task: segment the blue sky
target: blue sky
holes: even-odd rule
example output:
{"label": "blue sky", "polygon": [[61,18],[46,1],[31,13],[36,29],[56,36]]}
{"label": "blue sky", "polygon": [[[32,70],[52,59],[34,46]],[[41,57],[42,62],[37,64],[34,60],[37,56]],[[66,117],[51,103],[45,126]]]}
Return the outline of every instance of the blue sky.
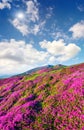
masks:
{"label": "blue sky", "polygon": [[33,68],[36,67],[45,65],[49,64],[53,64],[55,65],[60,63],[66,65],[70,65],[79,63],[84,62],[84,0],[44,0],[46,1],[40,0],[0,0],[0,75],[11,74],[20,73]]}

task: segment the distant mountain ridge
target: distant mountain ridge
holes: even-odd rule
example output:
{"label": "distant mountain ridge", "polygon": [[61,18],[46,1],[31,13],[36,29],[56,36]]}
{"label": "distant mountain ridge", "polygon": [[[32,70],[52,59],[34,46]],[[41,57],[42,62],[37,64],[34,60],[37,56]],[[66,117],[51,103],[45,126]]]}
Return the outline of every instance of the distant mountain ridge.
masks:
{"label": "distant mountain ridge", "polygon": [[0,78],[1,79],[12,77],[9,75],[1,75]]}
{"label": "distant mountain ridge", "polygon": [[45,65],[47,66],[37,67],[33,69],[31,69],[23,73],[24,74],[29,74],[33,72],[35,72],[42,69],[49,68],[53,68],[55,66],[51,65]]}
{"label": "distant mountain ridge", "polygon": [[25,75],[29,74],[34,73],[37,71],[45,69],[50,69],[54,68],[58,69],[63,67],[67,67],[61,64],[59,64],[57,65],[53,66],[55,65],[49,65],[38,67],[34,68],[22,73],[17,75],[17,76],[21,75]]}
{"label": "distant mountain ridge", "polygon": [[53,66],[55,65],[47,65],[39,67],[34,68],[19,74],[13,75],[4,75],[0,76],[0,79],[2,79],[16,76],[21,76],[22,74],[22,76],[33,73],[40,70],[47,69],[52,69],[53,68],[58,69],[62,67],[67,67],[61,64],[56,64],[58,65]]}

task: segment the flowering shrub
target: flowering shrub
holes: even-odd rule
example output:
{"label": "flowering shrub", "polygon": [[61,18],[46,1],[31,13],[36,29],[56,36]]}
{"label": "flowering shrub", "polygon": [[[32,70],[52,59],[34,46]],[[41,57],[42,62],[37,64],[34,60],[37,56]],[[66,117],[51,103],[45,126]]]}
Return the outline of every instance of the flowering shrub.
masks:
{"label": "flowering shrub", "polygon": [[42,70],[37,71],[37,72],[30,75],[22,76],[18,76],[0,80],[0,130],[84,130],[84,64],[78,64],[80,65],[76,65],[69,67],[65,67],[61,68],[57,67],[50,68],[46,68]]}

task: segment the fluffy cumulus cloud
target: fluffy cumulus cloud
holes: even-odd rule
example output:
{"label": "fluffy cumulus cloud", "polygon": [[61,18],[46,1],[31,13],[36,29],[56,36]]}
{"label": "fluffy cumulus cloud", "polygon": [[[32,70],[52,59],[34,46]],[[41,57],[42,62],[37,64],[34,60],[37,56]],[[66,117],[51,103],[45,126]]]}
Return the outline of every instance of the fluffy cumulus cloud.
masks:
{"label": "fluffy cumulus cloud", "polygon": [[30,0],[28,1],[24,1],[23,5],[24,3],[26,6],[26,8],[24,12],[24,18],[20,19],[22,18],[17,17],[17,14],[16,17],[14,19],[10,20],[11,24],[21,33],[22,33],[23,36],[25,36],[29,34],[37,35],[37,33],[41,31],[45,24],[45,21],[41,21],[39,17],[39,11],[38,2],[35,0],[34,1]]}
{"label": "fluffy cumulus cloud", "polygon": [[16,73],[14,72],[20,73],[35,67],[40,66],[46,64],[52,64],[58,62],[62,62],[70,59],[77,55],[77,54],[80,50],[80,49],[77,45],[73,44],[69,43],[71,44],[66,45],[63,40],[53,41],[52,42],[48,41],[45,40],[39,43],[40,45],[40,50],[38,50],[31,44],[25,43],[25,41],[17,41],[14,39],[8,40],[10,41],[5,40],[1,42],[0,43],[0,75],[7,74]]}
{"label": "fluffy cumulus cloud", "polygon": [[27,44],[23,41],[17,41],[13,39],[9,40],[11,41],[4,41],[0,43],[0,67],[1,69],[0,74],[13,73],[17,72],[18,73],[25,71],[28,69],[33,68],[39,64],[40,66],[40,62],[42,64],[44,64],[45,61],[46,63],[46,59],[48,56],[47,52],[39,51],[32,46],[31,44]]}
{"label": "fluffy cumulus cloud", "polygon": [[72,26],[72,27],[68,30],[72,32],[73,39],[74,38],[84,38],[84,20],[81,21]]}
{"label": "fluffy cumulus cloud", "polygon": [[5,8],[11,9],[11,4],[9,4],[13,1],[11,0],[1,0],[0,4],[0,8],[1,10]]}
{"label": "fluffy cumulus cloud", "polygon": [[65,43],[63,39],[61,39],[57,41],[56,40],[52,41],[52,42],[44,40],[45,41],[40,42],[41,48],[46,49],[47,52],[51,55],[50,60],[55,61],[53,60],[58,61],[60,62],[61,61],[65,61],[70,59],[77,55],[80,50],[81,50],[80,47],[79,47],[73,43],[69,43],[68,45]]}

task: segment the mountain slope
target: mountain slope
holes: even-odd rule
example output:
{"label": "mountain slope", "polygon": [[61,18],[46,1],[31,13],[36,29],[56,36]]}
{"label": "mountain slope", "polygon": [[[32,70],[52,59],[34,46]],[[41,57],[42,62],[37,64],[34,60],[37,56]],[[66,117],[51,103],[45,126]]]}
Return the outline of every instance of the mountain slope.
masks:
{"label": "mountain slope", "polygon": [[56,69],[60,69],[64,67],[66,67],[66,66],[59,64],[55,66],[51,65],[48,65],[40,67],[35,68],[27,71],[23,73],[16,75],[17,76],[22,76],[34,73],[41,70],[42,71],[49,71],[54,68]]}
{"label": "mountain slope", "polygon": [[75,65],[74,66],[57,68],[57,66],[51,68],[47,68],[39,70],[29,75],[10,77],[12,78],[4,79],[0,80],[0,130],[84,130],[84,62],[83,64]]}
{"label": "mountain slope", "polygon": [[50,69],[54,67],[53,65],[45,65],[47,66],[38,67],[27,71],[17,75],[15,76],[20,76],[29,75],[27,74],[35,73],[37,71],[46,69]]}

